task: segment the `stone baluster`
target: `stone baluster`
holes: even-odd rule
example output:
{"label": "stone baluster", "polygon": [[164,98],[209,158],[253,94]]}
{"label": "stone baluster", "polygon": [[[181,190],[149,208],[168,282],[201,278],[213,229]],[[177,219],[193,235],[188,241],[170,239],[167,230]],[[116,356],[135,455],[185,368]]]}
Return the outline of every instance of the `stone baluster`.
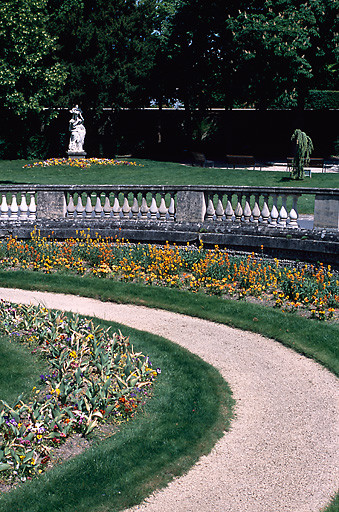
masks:
{"label": "stone baluster", "polygon": [[112,209],[110,203],[109,192],[105,192],[105,197],[103,209],[104,215],[106,218],[109,217],[110,217],[111,211]]}
{"label": "stone baluster", "polygon": [[245,222],[247,223],[250,222],[250,218],[252,213],[250,205],[250,197],[251,196],[247,195],[244,209],[243,213],[244,221]]}
{"label": "stone baluster", "polygon": [[121,210],[123,214],[124,218],[129,218],[130,214],[131,208],[129,204],[128,197],[128,193],[127,190],[124,194],[124,200],[123,205]]}
{"label": "stone baluster", "polygon": [[0,208],[1,214],[1,219],[5,220],[5,219],[7,220],[9,216],[9,207],[8,207],[6,194],[4,191],[2,194],[2,200]]}
{"label": "stone baluster", "polygon": [[103,210],[103,208],[101,204],[101,193],[97,194],[95,206],[94,210],[96,219],[97,218],[100,218]]}
{"label": "stone baluster", "polygon": [[165,195],[163,192],[161,195],[161,199],[159,209],[160,220],[165,221],[166,219],[168,210],[166,206],[165,199]]}
{"label": "stone baluster", "polygon": [[264,196],[264,202],[263,207],[261,212],[262,222],[264,224],[268,224],[268,220],[270,216],[270,212],[268,206],[268,196],[266,193]]}
{"label": "stone baluster", "polygon": [[289,221],[288,227],[291,228],[297,229],[299,228],[298,223],[298,216],[297,203],[300,196],[296,194],[293,194],[292,197],[293,203],[292,208],[289,213],[290,223]]}
{"label": "stone baluster", "polygon": [[288,216],[286,202],[287,198],[286,194],[283,194],[281,195],[282,199],[282,205],[279,212],[279,226],[285,228],[287,223]]}
{"label": "stone baluster", "polygon": [[25,193],[23,193],[21,194],[20,213],[20,220],[27,220],[28,218],[28,206],[26,201],[26,197]]}
{"label": "stone baluster", "polygon": [[156,201],[156,194],[154,193],[152,193],[152,199],[150,208],[151,220],[156,220],[157,218],[158,209]]}
{"label": "stone baluster", "polygon": [[209,195],[208,194],[207,204],[206,215],[205,220],[210,221],[214,219],[215,211],[215,210],[213,202],[213,194]]}
{"label": "stone baluster", "polygon": [[121,209],[118,196],[118,193],[116,194],[115,195],[112,209],[113,215],[114,218],[118,218],[120,217],[120,213]]}
{"label": "stone baluster", "polygon": [[234,209],[233,211],[231,200],[232,200],[232,196],[231,194],[228,198],[227,196],[227,203],[225,211],[226,222],[231,222],[233,221]]}
{"label": "stone baluster", "polygon": [[252,218],[253,218],[252,222],[257,225],[259,222],[260,213],[259,202],[259,195],[256,195],[255,198],[255,203],[252,212]]}
{"label": "stone baluster", "polygon": [[175,218],[175,202],[173,194],[171,194],[170,203],[168,210],[169,220],[169,221],[174,222]]}
{"label": "stone baluster", "polygon": [[11,212],[11,216],[10,219],[12,220],[16,220],[18,217],[18,206],[17,202],[16,193],[13,193],[12,196],[12,200],[10,208]]}
{"label": "stone baluster", "polygon": [[87,192],[87,197],[85,211],[86,218],[91,218],[92,216],[93,209],[91,197],[91,192]]}
{"label": "stone baluster", "polygon": [[82,202],[82,198],[80,193],[78,193],[78,196],[77,203],[75,211],[76,213],[76,217],[82,217],[85,210],[85,208]]}
{"label": "stone baluster", "polygon": [[271,211],[270,217],[271,217],[270,227],[277,227],[277,222],[279,215],[279,213],[277,207],[277,194],[272,194],[273,200],[273,205]]}
{"label": "stone baluster", "polygon": [[133,202],[131,209],[132,214],[132,218],[135,220],[137,220],[139,213],[139,209],[140,211],[138,200],[137,193],[134,193]]}
{"label": "stone baluster", "polygon": [[216,220],[220,222],[222,219],[224,215],[224,210],[222,201],[223,197],[223,195],[222,194],[218,194],[218,198],[216,210],[215,209]]}
{"label": "stone baluster", "polygon": [[240,223],[242,219],[243,211],[242,205],[241,204],[241,200],[242,196],[241,193],[238,193],[237,196],[237,204],[236,208],[234,212],[235,216],[235,221],[236,223]]}
{"label": "stone baluster", "polygon": [[147,220],[148,213],[149,209],[148,205],[147,205],[146,192],[142,192],[142,197],[140,211],[142,220]]}
{"label": "stone baluster", "polygon": [[37,209],[35,199],[35,192],[28,192],[29,196],[30,196],[30,200],[28,208],[29,215],[29,219],[35,219],[36,217],[36,213]]}
{"label": "stone baluster", "polygon": [[76,209],[75,205],[74,204],[74,198],[72,193],[70,193],[69,197],[69,201],[67,205],[67,210],[66,215],[72,217],[74,217],[74,213]]}

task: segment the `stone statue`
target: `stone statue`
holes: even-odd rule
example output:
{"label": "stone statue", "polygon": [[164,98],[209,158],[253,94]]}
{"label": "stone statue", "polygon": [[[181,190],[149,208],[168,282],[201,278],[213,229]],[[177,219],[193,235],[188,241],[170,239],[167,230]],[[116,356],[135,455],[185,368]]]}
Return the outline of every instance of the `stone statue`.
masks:
{"label": "stone statue", "polygon": [[85,156],[86,154],[83,149],[84,142],[86,131],[84,124],[84,118],[82,114],[82,110],[77,105],[70,110],[72,117],[69,122],[69,129],[71,133],[68,151],[68,156]]}

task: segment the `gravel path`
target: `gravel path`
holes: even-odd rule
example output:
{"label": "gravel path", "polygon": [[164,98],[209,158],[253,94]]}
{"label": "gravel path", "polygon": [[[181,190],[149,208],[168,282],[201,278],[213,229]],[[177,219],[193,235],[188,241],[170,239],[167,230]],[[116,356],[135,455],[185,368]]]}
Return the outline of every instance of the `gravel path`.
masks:
{"label": "gravel path", "polygon": [[231,428],[216,445],[210,454],[204,457],[184,476],[176,479],[164,489],[155,493],[143,504],[130,510],[149,512],[319,512],[328,502],[337,489],[339,478],[338,435],[338,381],[333,375],[316,363],[271,340],[255,334],[169,312],[128,305],[120,305],[79,297],[56,294],[5,289],[0,288],[0,297],[15,302],[41,303],[48,307],[72,311],[115,321],[163,336],[187,348],[218,368],[231,387],[237,404],[236,415]]}

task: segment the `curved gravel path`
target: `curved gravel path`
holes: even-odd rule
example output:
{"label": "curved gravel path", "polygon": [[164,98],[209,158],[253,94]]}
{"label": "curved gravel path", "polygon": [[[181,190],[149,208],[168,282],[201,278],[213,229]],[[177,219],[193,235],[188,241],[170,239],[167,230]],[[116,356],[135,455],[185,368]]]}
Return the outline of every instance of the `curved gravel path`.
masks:
{"label": "curved gravel path", "polygon": [[319,512],[328,502],[337,489],[339,478],[338,435],[338,382],[336,377],[316,363],[273,341],[262,336],[202,320],[164,311],[135,306],[106,303],[91,299],[57,294],[6,289],[0,288],[0,297],[15,302],[41,303],[48,307],[72,311],[120,322],[129,326],[163,336],[187,348],[218,368],[231,387],[236,401],[236,415],[231,428],[217,443],[210,454],[204,457],[185,475],[176,479],[164,489],[153,494],[145,503],[132,509],[147,512]]}

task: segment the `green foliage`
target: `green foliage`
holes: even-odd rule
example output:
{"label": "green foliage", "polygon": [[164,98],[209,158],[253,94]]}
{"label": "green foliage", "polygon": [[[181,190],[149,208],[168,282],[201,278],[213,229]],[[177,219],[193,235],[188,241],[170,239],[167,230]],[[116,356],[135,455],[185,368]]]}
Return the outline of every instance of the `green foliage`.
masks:
{"label": "green foliage", "polygon": [[[229,58],[225,58],[225,52],[228,45],[224,36],[225,32],[225,19],[228,11],[223,1],[206,3],[195,0],[190,1],[184,1],[178,4],[177,10],[172,19],[172,28],[166,50],[170,57],[167,70],[167,82],[168,94],[174,95],[184,103],[187,115],[186,130],[190,138],[195,127],[190,125],[191,117],[197,107],[203,115],[211,104],[211,101],[215,94],[219,95],[222,88],[227,83],[222,81],[222,76],[229,71]],[[192,118],[192,125],[196,120]],[[224,90],[221,96],[225,97]]]}
{"label": "green foliage", "polygon": [[295,153],[293,163],[293,167],[292,174],[293,178],[303,179],[304,175],[304,167],[308,165],[310,160],[310,156],[313,150],[313,144],[311,138],[304,132],[297,128],[292,135],[291,140],[295,142]]}
{"label": "green foliage", "polygon": [[[235,17],[230,19],[229,24],[234,34],[234,43],[238,45],[239,53],[238,73],[242,80],[246,72],[249,77],[247,83],[250,88],[250,99],[265,105],[271,100],[287,90],[292,99],[301,82],[305,82],[312,77],[312,68],[306,57],[311,46],[311,37],[316,39],[316,20],[314,12],[310,9],[308,4],[301,5],[289,0],[280,0],[275,2],[265,0],[263,9],[249,8],[243,7]],[[265,72],[261,73],[264,67]]]}
{"label": "green foliage", "polygon": [[[51,18],[51,29],[57,37],[58,47],[57,58],[65,65],[69,72],[68,80],[58,101],[61,106],[78,103],[94,109],[98,113],[105,107],[119,108],[132,105],[136,101],[142,102],[141,97],[142,84],[153,62],[153,49],[151,40],[153,5],[152,1],[115,0],[111,1],[100,0],[96,2],[88,0],[82,2],[74,0],[48,0],[48,7]],[[104,131],[110,128],[109,124],[99,128]]]}
{"label": "green foliage", "polygon": [[213,106],[217,103],[224,106],[240,105],[284,108],[303,107],[308,89],[316,84],[322,87],[335,88],[335,71],[338,61],[338,30],[337,3],[330,0],[318,0],[302,3],[296,0],[235,1],[226,6],[221,0],[208,3],[193,1],[181,2],[173,19],[171,36],[168,41],[168,51],[172,57],[170,80],[185,104],[191,104],[193,108],[206,109],[206,105]]}
{"label": "green foliage", "polygon": [[339,91],[331,90],[310,90],[308,96],[306,100],[306,108],[322,110],[327,109],[339,109]]}
{"label": "green foliage", "polygon": [[203,143],[211,139],[216,131],[217,129],[217,124],[215,119],[211,116],[200,116],[198,112],[193,115],[193,127],[192,140],[196,143],[198,148],[201,148]]}
{"label": "green foliage", "polygon": [[65,70],[60,63],[51,61],[51,57],[55,50],[55,38],[47,31],[48,19],[46,12],[47,0],[11,0],[0,2],[0,100],[5,107],[18,115],[23,116],[30,112],[39,112],[50,104],[51,99],[58,92],[65,82],[66,76]]}

